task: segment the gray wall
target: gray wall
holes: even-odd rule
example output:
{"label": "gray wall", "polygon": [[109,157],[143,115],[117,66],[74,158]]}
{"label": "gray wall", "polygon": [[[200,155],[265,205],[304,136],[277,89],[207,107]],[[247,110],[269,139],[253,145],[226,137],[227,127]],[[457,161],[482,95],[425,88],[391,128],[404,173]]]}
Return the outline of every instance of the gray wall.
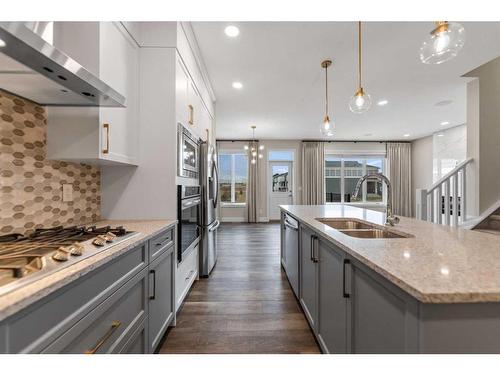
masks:
{"label": "gray wall", "polygon": [[467,77],[479,77],[479,82],[475,81],[469,82],[468,87],[468,118],[471,122],[468,133],[470,150],[469,156],[475,158],[476,162],[474,166],[475,177],[479,176],[479,209],[477,213],[481,213],[500,200],[500,178],[498,172],[500,168],[499,146],[500,138],[500,57],[493,60],[466,74]]}

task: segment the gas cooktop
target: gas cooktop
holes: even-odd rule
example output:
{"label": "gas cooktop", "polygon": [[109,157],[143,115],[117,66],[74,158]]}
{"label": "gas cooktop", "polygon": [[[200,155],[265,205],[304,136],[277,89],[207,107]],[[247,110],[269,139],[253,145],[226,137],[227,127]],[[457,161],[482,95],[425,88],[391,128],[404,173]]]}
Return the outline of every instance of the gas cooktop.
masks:
{"label": "gas cooktop", "polygon": [[64,227],[63,226],[45,229],[37,229],[29,235],[22,235],[17,233],[0,236],[0,295],[26,285],[112,247],[140,233],[128,231],[122,227],[112,227],[108,226],[102,227],[91,226],[87,227]]}

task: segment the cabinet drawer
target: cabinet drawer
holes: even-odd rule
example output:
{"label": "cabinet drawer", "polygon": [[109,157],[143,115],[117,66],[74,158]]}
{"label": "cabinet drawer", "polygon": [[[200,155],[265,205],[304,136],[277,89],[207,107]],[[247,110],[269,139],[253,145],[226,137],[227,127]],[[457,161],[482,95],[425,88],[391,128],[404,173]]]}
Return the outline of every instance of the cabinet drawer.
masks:
{"label": "cabinet drawer", "polygon": [[13,316],[6,321],[7,339],[7,353],[13,353],[39,352],[100,304],[128,280],[146,266],[147,259],[146,242],[114,260],[51,294],[40,301]]}
{"label": "cabinet drawer", "polygon": [[163,232],[152,238],[149,242],[150,243],[149,248],[150,257],[149,260],[150,262],[156,259],[168,246],[173,245],[174,241],[174,231],[175,227],[167,230]]}
{"label": "cabinet drawer", "polygon": [[145,319],[142,324],[138,327],[127,342],[123,347],[120,352],[120,354],[148,354],[147,347],[147,319]]}
{"label": "cabinet drawer", "polygon": [[77,354],[82,353],[89,354],[112,353],[119,352],[145,318],[147,314],[147,270],[145,269],[130,280],[105,301],[87,315],[47,348],[43,353],[70,353]]}
{"label": "cabinet drawer", "polygon": [[176,310],[180,307],[192,284],[198,275],[198,266],[199,262],[198,251],[198,246],[196,246],[192,252],[185,258],[183,262],[178,265],[176,272],[175,282],[176,296]]}

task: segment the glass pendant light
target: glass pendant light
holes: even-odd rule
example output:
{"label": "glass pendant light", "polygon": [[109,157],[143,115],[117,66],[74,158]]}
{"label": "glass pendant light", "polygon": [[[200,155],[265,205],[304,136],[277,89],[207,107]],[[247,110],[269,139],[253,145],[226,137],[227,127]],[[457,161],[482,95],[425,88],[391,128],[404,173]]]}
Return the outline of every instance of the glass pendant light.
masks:
{"label": "glass pendant light", "polygon": [[329,66],[331,66],[332,62],[331,60],[325,60],[321,62],[321,67],[325,69],[325,116],[321,125],[320,132],[321,130],[322,135],[330,137],[333,136],[333,133],[335,125],[333,121],[330,120],[328,113],[328,78],[327,71]]}
{"label": "glass pendant light", "polygon": [[361,22],[358,22],[358,88],[355,94],[351,98],[349,102],[349,106],[350,110],[354,113],[359,114],[366,112],[371,106],[371,98],[369,94],[365,93],[362,84],[362,50],[361,27]]}
{"label": "glass pendant light", "polygon": [[256,127],[257,126],[253,125],[251,126],[252,130],[252,139],[249,144],[250,145],[244,145],[244,149],[249,152],[249,156],[251,156],[251,163],[255,165],[257,161],[257,157],[262,160],[263,156],[264,155],[259,152],[260,151],[264,150],[264,145],[258,145],[258,141],[255,138],[255,131]]}
{"label": "glass pendant light", "polygon": [[440,64],[455,57],[463,47],[465,43],[465,29],[458,23],[443,21],[438,21],[436,24],[436,28],[432,30],[427,38],[423,43],[420,49],[420,58],[423,63],[428,64]]}

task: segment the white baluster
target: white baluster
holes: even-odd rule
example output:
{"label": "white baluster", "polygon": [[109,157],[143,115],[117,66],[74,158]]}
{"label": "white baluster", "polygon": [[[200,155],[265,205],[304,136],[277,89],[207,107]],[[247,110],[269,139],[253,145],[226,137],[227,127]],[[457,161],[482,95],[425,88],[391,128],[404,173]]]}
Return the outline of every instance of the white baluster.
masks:
{"label": "white baluster", "polygon": [[442,184],[438,186],[437,191],[438,196],[437,199],[437,222],[438,224],[442,224],[442,217],[443,219],[442,212],[442,189],[443,185]]}
{"label": "white baluster", "polygon": [[461,221],[462,223],[466,221],[466,171],[465,167],[461,169],[462,173],[462,188],[461,207]]}
{"label": "white baluster", "polygon": [[449,226],[450,224],[450,179],[445,180],[445,186],[444,205],[444,214],[445,224]]}
{"label": "white baluster", "polygon": [[452,210],[454,211],[452,212],[453,218],[453,226],[457,227],[458,225],[458,180],[459,176],[458,171],[453,177],[452,189],[453,193]]}

